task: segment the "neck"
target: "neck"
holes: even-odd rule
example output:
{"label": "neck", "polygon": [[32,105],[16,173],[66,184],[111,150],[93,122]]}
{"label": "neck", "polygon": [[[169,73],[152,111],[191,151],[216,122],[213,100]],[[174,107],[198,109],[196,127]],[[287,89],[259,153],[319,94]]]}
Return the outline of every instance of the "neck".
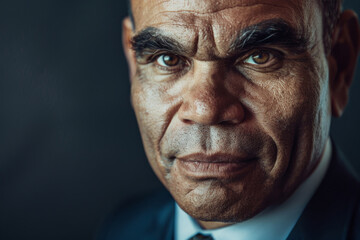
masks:
{"label": "neck", "polygon": [[233,224],[235,223],[221,222],[205,221],[203,221],[197,220],[198,224],[204,229],[208,230],[220,228],[232,225]]}

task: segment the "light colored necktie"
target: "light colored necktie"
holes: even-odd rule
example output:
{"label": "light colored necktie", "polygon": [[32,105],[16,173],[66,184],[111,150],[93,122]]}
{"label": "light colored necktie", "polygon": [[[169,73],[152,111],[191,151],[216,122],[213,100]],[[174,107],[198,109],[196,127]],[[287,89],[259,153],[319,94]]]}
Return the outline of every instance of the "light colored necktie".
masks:
{"label": "light colored necktie", "polygon": [[210,235],[204,235],[200,233],[199,233],[194,236],[188,239],[191,240],[214,240],[214,238]]}

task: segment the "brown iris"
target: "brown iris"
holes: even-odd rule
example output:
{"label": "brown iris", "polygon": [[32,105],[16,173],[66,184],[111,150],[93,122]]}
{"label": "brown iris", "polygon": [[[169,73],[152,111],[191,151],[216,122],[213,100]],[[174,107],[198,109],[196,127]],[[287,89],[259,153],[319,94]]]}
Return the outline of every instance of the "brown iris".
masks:
{"label": "brown iris", "polygon": [[159,65],[163,66],[170,67],[176,66],[179,62],[180,60],[178,56],[171,54],[164,55],[166,54],[164,54],[159,57],[157,61]]}
{"label": "brown iris", "polygon": [[257,64],[264,64],[268,62],[270,58],[270,54],[266,52],[257,52],[252,55],[252,57],[253,61]]}

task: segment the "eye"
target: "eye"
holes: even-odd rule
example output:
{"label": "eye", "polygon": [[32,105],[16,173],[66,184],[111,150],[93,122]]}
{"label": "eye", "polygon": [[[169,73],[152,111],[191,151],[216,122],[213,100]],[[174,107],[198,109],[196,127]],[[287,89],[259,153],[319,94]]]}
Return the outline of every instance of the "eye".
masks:
{"label": "eye", "polygon": [[180,57],[173,54],[163,54],[159,56],[158,56],[156,60],[157,64],[163,67],[173,67],[177,66],[180,62]]}
{"label": "eye", "polygon": [[271,52],[262,51],[258,51],[251,54],[246,60],[245,58],[244,63],[246,63],[256,65],[260,65],[265,64],[272,60],[272,58],[274,58],[273,54],[269,53]]}

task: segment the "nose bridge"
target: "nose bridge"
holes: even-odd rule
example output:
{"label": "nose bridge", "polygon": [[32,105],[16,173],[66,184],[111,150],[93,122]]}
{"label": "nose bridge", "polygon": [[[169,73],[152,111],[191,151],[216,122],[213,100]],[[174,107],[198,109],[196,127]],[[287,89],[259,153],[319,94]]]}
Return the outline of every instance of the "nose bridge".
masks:
{"label": "nose bridge", "polygon": [[179,116],[182,121],[209,125],[223,123],[238,123],[243,118],[243,111],[239,100],[228,91],[225,86],[225,81],[227,81],[226,70],[220,65],[214,62],[202,62],[204,63],[199,63],[194,66],[192,78],[187,88],[182,95],[183,99],[182,105],[179,110]]}
{"label": "nose bridge", "polygon": [[190,97],[194,97],[196,101],[200,104],[201,101],[203,105],[211,105],[215,104],[214,100],[223,92],[224,92],[224,81],[225,76],[223,72],[216,63],[212,62],[207,62],[201,63],[194,64],[194,71],[193,75],[192,84],[190,85],[189,94]]}
{"label": "nose bridge", "polygon": [[191,84],[190,88],[183,98],[184,102],[183,104],[188,105],[189,109],[190,110],[194,111],[194,114],[199,115],[208,115],[208,117],[211,117],[210,114],[215,114],[216,111],[218,111],[220,100],[222,101],[224,100],[220,95],[221,87],[213,81],[208,80],[197,81]]}

